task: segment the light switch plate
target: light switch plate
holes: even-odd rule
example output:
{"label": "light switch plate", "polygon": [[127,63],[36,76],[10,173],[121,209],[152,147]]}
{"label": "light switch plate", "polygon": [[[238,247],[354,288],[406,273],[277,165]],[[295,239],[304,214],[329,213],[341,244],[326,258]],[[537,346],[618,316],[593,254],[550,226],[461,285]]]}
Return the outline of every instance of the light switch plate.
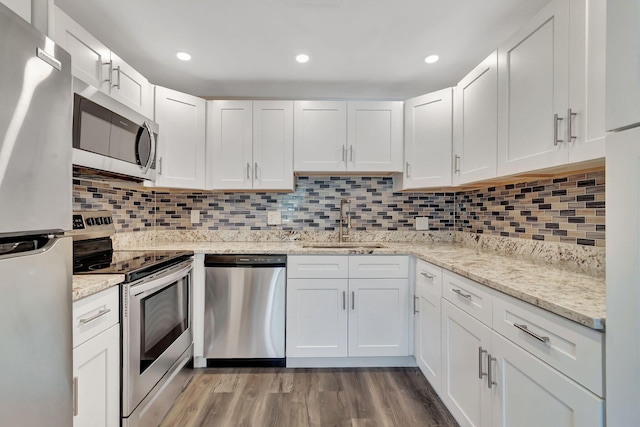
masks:
{"label": "light switch plate", "polygon": [[427,217],[415,217],[415,229],[418,230],[429,230],[429,218]]}
{"label": "light switch plate", "polygon": [[200,211],[198,210],[191,210],[191,223],[194,224],[200,223]]}
{"label": "light switch plate", "polygon": [[281,213],[278,211],[270,211],[268,212],[267,213],[267,225],[280,225],[282,224]]}

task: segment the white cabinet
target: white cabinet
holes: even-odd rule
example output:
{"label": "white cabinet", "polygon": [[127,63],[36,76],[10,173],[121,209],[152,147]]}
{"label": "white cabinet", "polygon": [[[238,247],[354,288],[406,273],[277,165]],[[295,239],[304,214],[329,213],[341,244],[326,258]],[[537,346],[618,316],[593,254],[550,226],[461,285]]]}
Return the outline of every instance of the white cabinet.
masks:
{"label": "white cabinet", "polygon": [[405,131],[404,135],[405,153],[405,162],[404,175],[398,177],[399,184],[394,184],[404,189],[411,189],[446,186],[451,185],[452,155],[452,89],[449,88],[411,99],[405,102]]}
{"label": "white cabinet", "polygon": [[124,62],[112,51],[57,7],[55,7],[55,41],[72,55],[72,74],[76,77],[105,93],[127,106],[148,117],[152,116],[152,88],[147,79]]}
{"label": "white cabinet", "polygon": [[404,256],[288,256],[287,303],[287,357],[408,356],[408,258]]}
{"label": "white cabinet", "polygon": [[612,130],[619,129],[640,124],[640,71],[640,39],[638,35],[640,31],[640,3],[636,1],[623,1],[611,0],[606,2],[606,130]]}
{"label": "white cabinet", "polygon": [[553,0],[503,45],[498,50],[499,84],[499,102],[498,175],[506,175],[548,168],[593,159],[604,156],[604,124],[601,119],[604,109],[604,92],[602,84],[604,72],[604,2],[585,0]]}
{"label": "white cabinet", "polygon": [[442,278],[442,269],[417,259],[415,276],[416,284],[414,299],[414,355],[418,366],[436,392],[440,394],[441,390],[442,368],[441,313]]}
{"label": "white cabinet", "polygon": [[312,101],[296,101],[294,115],[295,125],[294,142],[295,146],[294,171],[299,172],[393,172],[402,170],[402,124],[403,102],[374,102]]}
{"label": "white cabinet", "polygon": [[114,287],[75,302],[73,306],[73,366],[75,403],[74,408],[74,427],[93,427],[97,426],[116,427],[120,425],[120,341],[119,314],[119,298],[118,287]]}
{"label": "white cabinet", "polygon": [[12,10],[27,22],[31,22],[31,0],[1,0],[0,2]]}
{"label": "white cabinet", "polygon": [[206,119],[206,100],[158,86],[155,89],[155,121],[159,124],[160,130],[157,141],[157,174],[155,184],[161,187],[170,187],[196,189],[204,189],[206,159],[205,155]]}
{"label": "white cabinet", "polygon": [[268,189],[293,190],[293,101],[224,101],[209,101],[207,108],[207,145],[210,149],[209,159],[210,163],[208,185],[211,189],[239,190],[244,189]]}
{"label": "white cabinet", "polygon": [[454,91],[454,108],[453,151],[454,155],[453,184],[457,185],[496,177],[497,170],[498,92],[497,52],[494,52],[459,82]]}

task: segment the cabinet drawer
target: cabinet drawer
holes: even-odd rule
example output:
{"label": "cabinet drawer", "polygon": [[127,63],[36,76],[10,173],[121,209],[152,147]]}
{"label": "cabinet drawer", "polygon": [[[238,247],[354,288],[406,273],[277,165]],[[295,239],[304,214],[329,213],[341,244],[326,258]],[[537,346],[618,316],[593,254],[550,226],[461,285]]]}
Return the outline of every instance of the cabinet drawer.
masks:
{"label": "cabinet drawer", "polygon": [[603,334],[529,304],[505,295],[501,295],[494,298],[493,305],[493,326],[494,330],[571,378],[599,396],[603,396]]}
{"label": "cabinet drawer", "polygon": [[363,255],[365,256],[349,256],[349,278],[408,278],[408,256]]}
{"label": "cabinet drawer", "polygon": [[307,256],[287,256],[287,278],[348,278],[349,270],[349,261],[348,256],[333,255]]}
{"label": "cabinet drawer", "polygon": [[492,300],[493,296],[487,287],[454,273],[443,271],[443,297],[456,306],[490,327],[492,324]]}
{"label": "cabinet drawer", "polygon": [[418,259],[416,263],[415,279],[416,283],[416,287],[419,286],[430,291],[438,296],[442,296],[442,292],[443,272],[442,268]]}
{"label": "cabinet drawer", "polygon": [[109,328],[119,322],[119,286],[116,286],[74,302],[72,307],[73,323],[73,346],[74,348]]}

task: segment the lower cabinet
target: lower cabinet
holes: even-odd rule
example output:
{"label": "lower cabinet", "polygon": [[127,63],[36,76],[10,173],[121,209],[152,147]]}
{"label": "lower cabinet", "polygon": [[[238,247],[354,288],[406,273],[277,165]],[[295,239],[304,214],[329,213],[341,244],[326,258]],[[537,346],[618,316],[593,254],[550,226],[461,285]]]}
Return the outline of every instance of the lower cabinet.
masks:
{"label": "lower cabinet", "polygon": [[119,287],[113,287],[73,303],[73,347],[74,405],[73,427],[120,427],[120,338],[119,315]]}
{"label": "lower cabinet", "polygon": [[[407,356],[409,347],[408,270],[408,257],[389,256],[289,256],[288,261],[287,304],[287,357],[348,357],[371,356]],[[361,277],[351,277],[361,270]]]}

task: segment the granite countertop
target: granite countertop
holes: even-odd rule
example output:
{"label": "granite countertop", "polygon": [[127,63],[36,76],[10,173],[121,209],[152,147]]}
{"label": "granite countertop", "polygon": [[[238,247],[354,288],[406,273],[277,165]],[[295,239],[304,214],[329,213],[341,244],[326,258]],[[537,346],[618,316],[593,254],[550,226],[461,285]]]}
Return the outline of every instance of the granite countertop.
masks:
{"label": "granite countertop", "polygon": [[124,274],[91,274],[89,275],[74,275],[72,283],[72,301],[76,301],[117,285],[124,281]]}
{"label": "granite countertop", "polygon": [[140,247],[136,249],[192,250],[196,253],[224,254],[229,253],[281,253],[290,255],[299,254],[399,254],[412,255],[478,282],[489,287],[596,330],[605,330],[605,276],[577,272],[568,265],[553,264],[516,255],[508,255],[450,242],[428,243],[380,243],[381,248],[324,248],[308,247],[312,242],[303,243],[299,242],[174,242]]}

